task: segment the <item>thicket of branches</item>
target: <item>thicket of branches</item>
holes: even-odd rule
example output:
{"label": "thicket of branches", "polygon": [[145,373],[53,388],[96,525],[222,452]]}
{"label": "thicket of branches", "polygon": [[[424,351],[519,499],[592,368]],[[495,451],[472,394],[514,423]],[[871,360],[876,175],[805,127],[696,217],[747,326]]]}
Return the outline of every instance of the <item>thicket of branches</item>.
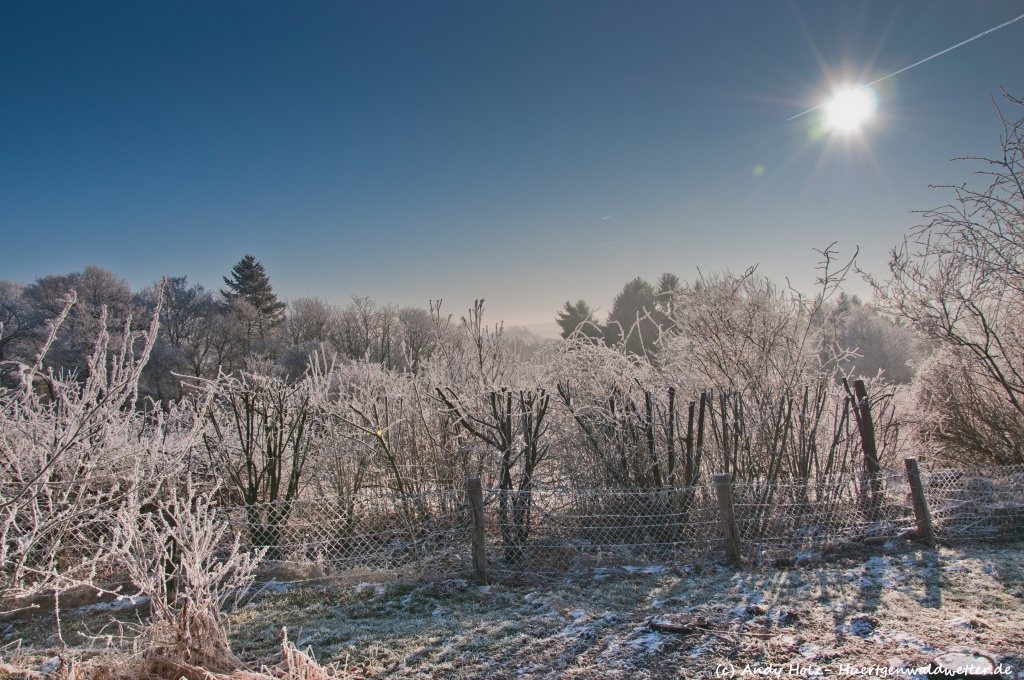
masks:
{"label": "thicket of branches", "polygon": [[[953,193],[950,203],[922,213],[926,222],[912,231],[891,254],[889,278],[873,281],[877,297],[886,310],[904,320],[940,348],[919,376],[917,428],[940,457],[966,462],[1024,463],[1024,117],[1008,117],[997,107],[1002,125],[999,154],[993,157],[958,159],[981,164],[971,183],[941,188]],[[1024,101],[1004,93],[1005,105],[1019,114]]]}

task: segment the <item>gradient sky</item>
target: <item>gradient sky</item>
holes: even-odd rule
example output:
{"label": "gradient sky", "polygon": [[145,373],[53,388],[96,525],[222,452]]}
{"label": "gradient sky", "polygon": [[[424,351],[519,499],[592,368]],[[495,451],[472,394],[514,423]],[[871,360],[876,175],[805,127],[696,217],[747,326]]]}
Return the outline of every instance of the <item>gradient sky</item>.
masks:
{"label": "gradient sky", "polygon": [[237,259],[250,252],[263,262],[280,297],[320,296],[342,304],[355,294],[408,305],[444,298],[446,310],[461,315],[477,296],[487,298],[487,320],[518,324],[550,322],[565,300],[585,299],[605,314],[615,293],[635,275],[652,281],[665,270],[691,281],[700,270],[742,270],[753,263],[775,280],[811,290],[817,249],[836,241],[846,256],[859,244],[863,268],[883,274],[887,252],[919,218],[910,212],[942,204],[948,196],[927,185],[964,181],[972,167],[948,162],[954,156],[996,154],[1001,128],[991,100],[1001,86],[1024,95],[1024,20],[878,84],[879,116],[857,136],[819,134],[820,114],[785,119],[822,102],[837,82],[871,82],[1022,13],[1019,0],[975,2],[581,2],[133,2],[4,2],[0,7],[0,278],[23,282],[96,264],[114,271],[138,289],[162,275],[183,275],[216,289]]}

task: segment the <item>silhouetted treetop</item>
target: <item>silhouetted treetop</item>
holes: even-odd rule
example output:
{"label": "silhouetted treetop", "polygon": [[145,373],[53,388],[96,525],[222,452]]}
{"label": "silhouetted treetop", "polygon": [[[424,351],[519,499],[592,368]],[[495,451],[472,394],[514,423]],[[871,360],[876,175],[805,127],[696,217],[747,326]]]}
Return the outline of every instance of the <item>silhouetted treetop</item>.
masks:
{"label": "silhouetted treetop", "polygon": [[223,277],[228,290],[221,289],[221,294],[229,304],[237,300],[243,300],[251,305],[259,315],[276,323],[282,319],[286,305],[277,299],[263,265],[252,256],[247,254],[233,266],[230,277]]}

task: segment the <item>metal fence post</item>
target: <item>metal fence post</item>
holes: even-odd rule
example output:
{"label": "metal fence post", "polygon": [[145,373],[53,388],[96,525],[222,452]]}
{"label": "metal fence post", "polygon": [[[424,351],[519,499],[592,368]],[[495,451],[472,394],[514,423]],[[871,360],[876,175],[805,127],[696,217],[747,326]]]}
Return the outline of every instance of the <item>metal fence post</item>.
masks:
{"label": "metal fence post", "polygon": [[918,538],[927,546],[932,547],[936,545],[935,537],[929,508],[921,478],[917,460],[909,457],[905,462],[907,476],[911,491],[917,527]]}
{"label": "metal fence post", "polygon": [[741,559],[739,534],[736,526],[733,503],[730,473],[720,473],[713,476],[716,489],[718,504],[722,522],[722,528],[725,541],[725,549],[729,561],[738,564]]}
{"label": "metal fence post", "polygon": [[489,576],[487,567],[484,504],[481,482],[480,478],[469,478],[466,482],[468,500],[471,512],[472,526],[472,559],[474,575],[477,582],[481,584],[489,584]]}

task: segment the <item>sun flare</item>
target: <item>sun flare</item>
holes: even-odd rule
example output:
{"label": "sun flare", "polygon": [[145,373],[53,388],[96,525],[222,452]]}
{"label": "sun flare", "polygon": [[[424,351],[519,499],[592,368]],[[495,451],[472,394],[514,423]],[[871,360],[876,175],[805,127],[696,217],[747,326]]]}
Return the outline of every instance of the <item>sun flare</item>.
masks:
{"label": "sun flare", "polygon": [[874,92],[866,87],[856,87],[838,91],[831,100],[825,106],[825,128],[841,132],[847,133],[856,131],[873,116],[876,108],[876,98]]}

